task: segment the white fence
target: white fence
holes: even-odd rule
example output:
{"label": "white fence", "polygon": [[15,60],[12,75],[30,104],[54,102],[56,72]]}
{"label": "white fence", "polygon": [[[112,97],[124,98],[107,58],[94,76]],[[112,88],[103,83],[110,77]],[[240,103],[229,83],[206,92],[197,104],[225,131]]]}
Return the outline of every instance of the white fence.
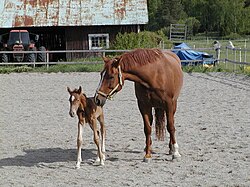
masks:
{"label": "white fence", "polygon": [[98,63],[102,63],[102,61],[88,61],[89,57],[89,55],[84,55],[88,57],[82,58],[80,59],[84,59],[84,60],[80,62],[75,60],[69,61],[60,61],[62,60],[56,61],[51,61],[50,59],[50,55],[53,54],[58,54],[62,53],[67,54],[72,53],[70,54],[76,53],[80,53],[91,54],[89,53],[99,54],[100,58],[101,56],[105,56],[106,53],[121,53],[129,51],[130,50],[61,50],[55,51],[57,50],[53,51],[0,51],[0,57],[2,53],[3,54],[23,54],[36,53],[34,54],[41,53],[45,53],[46,55],[46,61],[44,62],[36,62],[38,61],[28,62],[24,61],[20,62],[0,62],[0,65],[31,65],[35,67],[35,66],[40,65],[46,65],[48,68],[50,65],[61,64],[83,64]]}
{"label": "white fence", "polygon": [[[60,51],[0,51],[0,57],[3,53],[7,54],[20,53],[28,54],[26,53],[46,53],[46,61],[44,62],[10,62],[0,63],[0,65],[30,65],[34,67],[38,65],[45,65],[49,68],[50,65],[61,64],[89,64],[102,63],[101,59],[96,61],[90,60],[89,55],[80,62],[76,60],[68,61],[50,61],[49,56],[50,58],[50,54],[67,53],[83,53],[88,54],[92,53],[99,54],[99,57],[111,54],[113,55],[116,54],[120,54],[131,50],[62,50]],[[250,66],[250,62],[248,61],[250,58],[250,49],[242,48],[234,48],[224,47],[226,48],[221,48],[217,49],[213,48],[204,48],[182,49],[174,49],[177,50],[193,50],[202,52],[206,52],[209,54],[213,55],[214,59],[219,63],[225,63],[226,68],[227,67],[231,66],[228,64],[234,64],[234,67],[237,68],[237,65]],[[186,61],[190,62],[191,65],[196,62],[200,62],[202,60],[186,60]],[[174,50],[172,49],[165,49],[168,50]],[[183,59],[182,62],[186,62]]]}

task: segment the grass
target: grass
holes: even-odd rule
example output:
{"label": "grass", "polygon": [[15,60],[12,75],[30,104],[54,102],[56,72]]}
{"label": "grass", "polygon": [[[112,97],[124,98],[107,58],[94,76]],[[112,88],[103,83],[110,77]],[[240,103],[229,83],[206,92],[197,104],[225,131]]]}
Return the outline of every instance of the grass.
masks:
{"label": "grass", "polygon": [[[49,66],[49,68],[45,67],[46,66],[38,67],[34,68],[29,66],[0,66],[0,73],[3,74],[13,73],[30,72],[54,73],[63,72],[61,73],[70,72],[100,72],[103,68],[103,64],[75,64],[73,65],[57,65]],[[196,72],[204,73],[209,72],[232,72],[240,74],[244,74],[248,76],[250,76],[250,66],[235,65],[231,63],[221,63],[213,67],[203,67],[202,65],[194,66],[183,66],[182,68],[184,72],[189,72],[187,73]]]}
{"label": "grass", "polygon": [[64,73],[69,72],[99,72],[102,70],[103,66],[103,64],[76,64],[72,65],[52,65],[47,68],[46,66],[36,67],[34,68],[30,66],[0,66],[0,73],[3,74],[14,73],[29,72],[33,72],[52,73],[56,73],[60,72]]}
{"label": "grass", "polygon": [[32,72],[49,72],[47,73],[55,72],[53,73],[62,72],[62,73],[69,72],[98,72],[102,70],[103,66],[103,64],[82,64],[66,65],[60,64],[62,65],[57,65],[49,66],[49,68],[45,67],[42,67],[34,68],[34,71]]}
{"label": "grass", "polygon": [[249,76],[250,76],[250,66],[236,65],[235,65],[231,63],[220,63],[213,67],[203,67],[203,65],[193,66],[184,66],[182,67],[183,71],[188,73],[197,72],[203,73],[212,72],[226,72],[239,74],[243,74]]}

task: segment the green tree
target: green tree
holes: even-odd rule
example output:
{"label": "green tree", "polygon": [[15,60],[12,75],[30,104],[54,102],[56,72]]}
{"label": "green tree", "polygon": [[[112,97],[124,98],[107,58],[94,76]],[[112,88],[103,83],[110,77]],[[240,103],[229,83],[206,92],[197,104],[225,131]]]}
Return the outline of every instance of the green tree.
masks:
{"label": "green tree", "polygon": [[184,23],[188,25],[188,29],[190,29],[191,33],[195,34],[198,32],[204,32],[208,34],[212,32],[216,32],[222,36],[229,35],[233,33],[238,34],[250,34],[250,0],[187,0],[148,0],[149,14],[149,25],[145,28],[152,31],[163,30],[167,30],[170,24],[175,23]]}
{"label": "green tree", "polygon": [[150,0],[146,1],[148,2],[149,21],[147,27],[146,25],[146,29],[151,30],[157,30],[154,28],[159,28],[158,23],[156,21],[156,14],[160,6],[161,2],[161,0]]}
{"label": "green tree", "polygon": [[247,26],[249,26],[248,22],[249,18],[249,7],[245,6],[247,5],[245,0],[219,0],[221,1],[215,0],[182,0],[184,10],[189,17],[195,17],[201,24],[200,28],[200,32],[217,32],[221,35],[227,35],[231,33],[247,33]]}
{"label": "green tree", "polygon": [[242,11],[242,16],[243,16],[242,18],[242,22],[243,22],[242,24],[241,31],[244,35],[245,34],[249,35],[250,33],[250,0],[248,1],[249,3],[249,5],[245,4],[244,9]]}
{"label": "green tree", "polygon": [[172,23],[177,23],[180,19],[184,18],[186,14],[185,13],[183,10],[183,6],[182,5],[181,0],[152,0],[152,3],[150,0],[149,6],[153,6],[154,7],[149,7],[149,12],[150,10],[149,17],[149,24],[147,28],[153,31],[156,31],[161,29],[162,28],[167,27]]}

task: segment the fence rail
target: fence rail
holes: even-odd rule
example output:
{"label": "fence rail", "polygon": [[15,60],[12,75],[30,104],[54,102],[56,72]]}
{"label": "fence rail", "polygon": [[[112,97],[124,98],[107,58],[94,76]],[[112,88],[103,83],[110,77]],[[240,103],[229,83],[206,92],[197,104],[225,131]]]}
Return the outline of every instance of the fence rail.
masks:
{"label": "fence rail", "polygon": [[[49,68],[50,65],[63,64],[95,64],[102,63],[102,60],[88,60],[90,59],[88,55],[87,54],[86,60],[84,60],[80,62],[75,60],[69,61],[50,61],[50,55],[52,54],[65,53],[65,54],[70,53],[83,53],[90,54],[92,53],[99,54],[99,57],[108,55],[109,54],[113,53],[118,54],[130,51],[132,50],[63,50],[57,51],[59,50],[54,50],[52,51],[0,51],[0,57],[3,53],[7,54],[11,54],[15,53],[16,54],[21,53],[26,54],[33,53],[37,54],[38,53],[45,53],[46,55],[46,61],[44,62],[5,62],[0,63],[0,67],[2,65],[30,65],[34,67],[38,65],[45,65]],[[180,49],[174,49],[175,51],[182,50],[192,50],[206,52],[213,55],[215,60],[219,63],[223,63],[227,64],[226,66],[228,67],[228,63],[235,64],[233,65],[239,65],[250,66],[250,62],[246,61],[250,58],[250,49],[244,48],[230,48],[227,47],[223,48],[202,48]],[[203,60],[182,60],[182,62],[190,62],[191,65],[196,62],[199,62]],[[163,49],[166,50],[174,50],[172,49]]]}

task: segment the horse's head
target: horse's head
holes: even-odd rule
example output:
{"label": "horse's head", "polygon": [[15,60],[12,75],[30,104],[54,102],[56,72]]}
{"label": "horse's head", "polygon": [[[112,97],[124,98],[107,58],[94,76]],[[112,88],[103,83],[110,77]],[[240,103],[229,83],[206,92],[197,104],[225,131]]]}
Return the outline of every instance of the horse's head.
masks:
{"label": "horse's head", "polygon": [[69,99],[70,105],[69,115],[72,117],[76,116],[78,108],[79,108],[81,104],[81,101],[82,89],[80,85],[79,89],[77,89],[71,90],[68,86],[67,89],[70,95]]}
{"label": "horse's head", "polygon": [[112,99],[113,96],[122,89],[122,86],[124,81],[122,75],[121,68],[119,64],[120,57],[119,59],[119,57],[111,59],[107,58],[108,57],[103,57],[104,63],[105,63],[103,71],[101,73],[101,77],[99,85],[96,91],[95,97],[95,101],[96,105],[101,106],[105,105],[106,99]]}

